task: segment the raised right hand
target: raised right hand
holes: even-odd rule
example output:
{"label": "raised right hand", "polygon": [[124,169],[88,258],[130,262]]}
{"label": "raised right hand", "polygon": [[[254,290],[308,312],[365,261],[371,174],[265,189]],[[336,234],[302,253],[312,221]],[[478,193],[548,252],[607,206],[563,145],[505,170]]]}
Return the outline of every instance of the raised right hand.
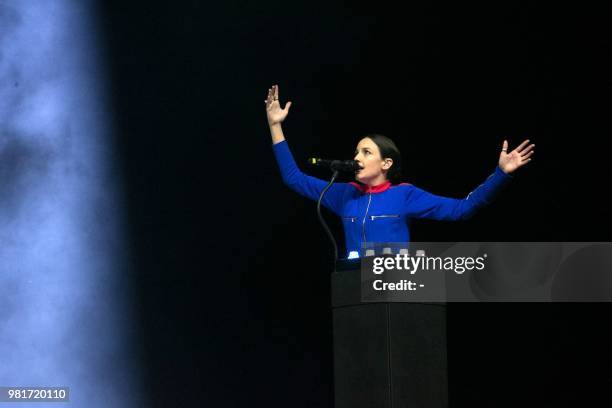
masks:
{"label": "raised right hand", "polygon": [[279,99],[278,101],[279,92],[278,85],[273,85],[268,91],[268,95],[266,101],[265,99],[268,122],[270,126],[280,123],[285,119],[289,111],[292,102],[287,102],[284,109],[281,109]]}

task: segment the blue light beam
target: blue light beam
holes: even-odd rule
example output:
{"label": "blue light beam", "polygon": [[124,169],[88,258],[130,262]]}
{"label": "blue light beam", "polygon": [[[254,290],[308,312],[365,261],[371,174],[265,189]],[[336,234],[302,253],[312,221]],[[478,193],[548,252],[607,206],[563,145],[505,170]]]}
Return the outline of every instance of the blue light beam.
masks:
{"label": "blue light beam", "polygon": [[[95,2],[74,0],[0,1],[0,386],[70,386],[70,406],[95,408],[143,406],[136,346],[137,336],[126,277],[128,259],[120,194],[121,187],[111,141],[112,129],[100,37],[96,27]],[[57,403],[39,403],[32,406],[58,407]],[[22,408],[30,404],[14,404]]]}

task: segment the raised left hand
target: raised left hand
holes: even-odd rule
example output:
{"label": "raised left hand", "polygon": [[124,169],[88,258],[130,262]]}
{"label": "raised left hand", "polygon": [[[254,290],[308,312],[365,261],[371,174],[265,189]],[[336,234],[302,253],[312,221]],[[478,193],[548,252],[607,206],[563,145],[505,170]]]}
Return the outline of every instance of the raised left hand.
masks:
{"label": "raised left hand", "polygon": [[499,159],[499,166],[505,173],[509,174],[531,161],[531,157],[534,153],[535,144],[528,145],[529,141],[528,138],[516,148],[510,152],[507,152],[508,148],[508,144],[507,140],[504,140],[502,150]]}

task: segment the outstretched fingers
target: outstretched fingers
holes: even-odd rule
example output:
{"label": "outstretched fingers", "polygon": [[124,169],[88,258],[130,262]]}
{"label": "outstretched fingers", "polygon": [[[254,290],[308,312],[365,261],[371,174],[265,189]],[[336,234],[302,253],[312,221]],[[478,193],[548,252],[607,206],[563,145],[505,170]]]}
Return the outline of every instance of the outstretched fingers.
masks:
{"label": "outstretched fingers", "polygon": [[521,159],[524,163],[525,161],[529,161],[531,160],[530,158],[534,153],[534,151],[532,151],[526,154],[521,156]]}
{"label": "outstretched fingers", "polygon": [[529,139],[528,139],[524,141],[516,148],[513,150],[519,153],[521,153],[521,150],[529,143]]}
{"label": "outstretched fingers", "polygon": [[271,107],[270,106],[273,102],[278,101],[279,93],[278,85],[273,85],[272,87],[268,89],[268,93],[267,97],[265,101],[267,107]]}
{"label": "outstretched fingers", "polygon": [[268,89],[268,93],[267,97],[265,101],[267,109],[268,108],[269,108],[274,101],[274,85],[273,87]]}
{"label": "outstretched fingers", "polygon": [[534,151],[535,144],[532,144],[530,145],[521,151],[520,150],[519,154],[524,157],[526,155],[530,153],[533,153]]}
{"label": "outstretched fingers", "polygon": [[271,101],[271,88],[269,88],[268,91],[268,93],[266,98],[264,102],[265,102],[268,107]]}

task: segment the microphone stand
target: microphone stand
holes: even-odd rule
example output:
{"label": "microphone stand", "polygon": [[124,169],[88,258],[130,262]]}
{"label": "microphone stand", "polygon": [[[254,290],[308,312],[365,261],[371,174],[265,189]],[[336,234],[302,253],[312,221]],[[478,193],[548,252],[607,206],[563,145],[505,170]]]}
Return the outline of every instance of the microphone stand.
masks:
{"label": "microphone stand", "polygon": [[339,174],[338,170],[334,170],[332,177],[329,183],[322,191],[317,203],[317,209],[318,217],[322,225],[328,236],[332,242],[334,249],[334,262],[337,263],[338,259],[338,250],[336,241],[321,213],[321,203],[324,196],[327,191],[332,185],[335,181]]}

